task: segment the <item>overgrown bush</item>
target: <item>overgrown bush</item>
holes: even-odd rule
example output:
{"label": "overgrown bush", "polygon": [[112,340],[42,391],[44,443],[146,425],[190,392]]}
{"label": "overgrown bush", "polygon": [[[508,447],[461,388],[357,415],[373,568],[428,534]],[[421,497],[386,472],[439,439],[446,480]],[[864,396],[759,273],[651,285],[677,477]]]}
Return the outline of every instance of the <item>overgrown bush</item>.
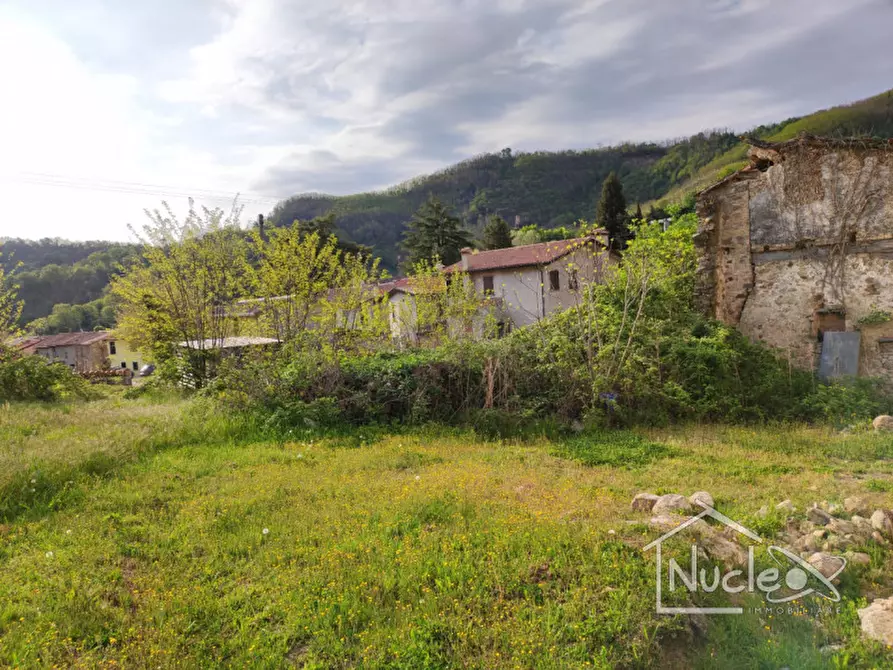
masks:
{"label": "overgrown bush", "polygon": [[582,419],[589,426],[651,424],[696,420],[719,421],[817,420],[841,423],[870,418],[889,405],[878,386],[870,382],[825,386],[762,344],[752,342],[730,326],[702,317],[692,303],[696,258],[691,237],[697,224],[694,215],[676,213],[675,223],[665,232],[659,224],[640,224],[620,266],[603,283],[586,287],[579,304],[499,340],[451,340],[436,348],[364,355],[326,352],[304,347],[248,359],[228,360],[212,392],[236,407],[260,409],[270,414],[277,425],[303,426],[324,423],[464,423],[487,437],[519,435],[538,423],[550,430]]}
{"label": "overgrown bush", "polygon": [[86,399],[97,397],[99,394],[87,381],[76,375],[66,366],[59,364],[50,364],[38,356],[19,356],[0,350],[0,401],[55,401],[75,398]]}

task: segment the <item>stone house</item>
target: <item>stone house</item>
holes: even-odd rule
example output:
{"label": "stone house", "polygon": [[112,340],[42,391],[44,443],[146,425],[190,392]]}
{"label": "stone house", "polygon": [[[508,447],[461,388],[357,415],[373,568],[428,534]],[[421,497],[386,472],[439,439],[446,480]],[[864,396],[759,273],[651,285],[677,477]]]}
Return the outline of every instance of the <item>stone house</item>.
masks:
{"label": "stone house", "polygon": [[799,368],[818,369],[823,377],[854,375],[884,377],[893,381],[893,150],[893,140],[833,140],[804,135],[789,141],[769,144],[751,139],[750,164],[698,195],[699,230],[695,239],[699,252],[697,300],[705,313],[737,328],[750,338],[781,350]]}
{"label": "stone house", "polygon": [[64,364],[78,372],[92,372],[109,369],[110,365],[108,342],[111,336],[107,331],[92,332],[65,333],[41,338],[34,346],[34,352],[51,362]]}

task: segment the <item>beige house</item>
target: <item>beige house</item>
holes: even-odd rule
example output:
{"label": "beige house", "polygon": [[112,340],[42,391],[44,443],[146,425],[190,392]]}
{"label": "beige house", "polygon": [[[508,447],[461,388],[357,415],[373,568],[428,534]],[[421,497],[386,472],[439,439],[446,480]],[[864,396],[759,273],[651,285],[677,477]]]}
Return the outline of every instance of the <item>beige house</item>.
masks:
{"label": "beige house", "polygon": [[796,366],[819,369],[823,376],[858,374],[893,379],[893,145],[890,141],[836,140],[802,136],[794,140],[774,144],[752,141],[749,165],[698,195],[700,226],[696,239],[699,251],[698,299],[704,312],[738,328],[747,336],[782,350]]}
{"label": "beige house", "polygon": [[608,265],[618,257],[607,249],[607,232],[598,230],[596,234],[588,237],[485,251],[462,250],[462,261],[446,268],[446,272],[467,272],[479,293],[491,296],[498,301],[508,329],[529,325],[555,312],[578,305],[581,297],[580,290],[585,284],[601,282]]}

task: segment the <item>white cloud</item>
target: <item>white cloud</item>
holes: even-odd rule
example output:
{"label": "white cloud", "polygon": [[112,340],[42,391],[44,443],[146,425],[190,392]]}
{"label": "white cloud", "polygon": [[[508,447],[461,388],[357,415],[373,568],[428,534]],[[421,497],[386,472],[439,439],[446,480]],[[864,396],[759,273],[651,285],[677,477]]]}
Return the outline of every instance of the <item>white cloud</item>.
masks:
{"label": "white cloud", "polygon": [[[622,140],[658,140],[720,126],[740,129],[875,93],[886,86],[893,59],[886,28],[893,14],[888,0],[683,0],[659,3],[648,0],[261,0],[165,0],[136,6],[111,0],[86,0],[83,12],[62,0],[7,0],[0,12],[0,77],[8,103],[0,107],[0,175],[25,171],[72,176],[94,183],[160,184],[179,194],[200,189],[230,194],[253,188],[273,197],[323,189],[346,193],[389,185],[487,150],[585,148]],[[0,235],[124,236],[126,222],[140,222],[142,207],[156,205],[160,195],[28,185],[0,177],[6,216],[0,220]],[[254,203],[247,215],[272,208],[272,200]]]}

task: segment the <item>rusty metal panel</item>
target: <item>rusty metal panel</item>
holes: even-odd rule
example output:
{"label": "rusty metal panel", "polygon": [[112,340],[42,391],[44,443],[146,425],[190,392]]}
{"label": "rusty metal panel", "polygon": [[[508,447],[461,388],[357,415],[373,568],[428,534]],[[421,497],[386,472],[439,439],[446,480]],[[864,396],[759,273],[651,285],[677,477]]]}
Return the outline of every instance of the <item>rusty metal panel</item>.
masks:
{"label": "rusty metal panel", "polygon": [[820,379],[825,380],[858,375],[861,338],[861,332],[826,332],[823,339],[819,373]]}

